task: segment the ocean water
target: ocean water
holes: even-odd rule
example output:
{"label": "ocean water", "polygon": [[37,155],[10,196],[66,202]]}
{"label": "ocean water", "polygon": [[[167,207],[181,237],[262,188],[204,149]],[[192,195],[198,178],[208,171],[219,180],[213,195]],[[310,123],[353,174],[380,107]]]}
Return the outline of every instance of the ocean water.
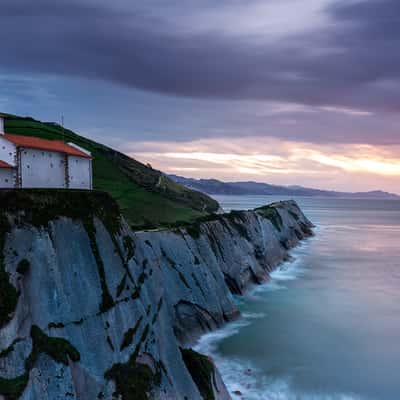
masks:
{"label": "ocean water", "polygon": [[[198,350],[211,355],[215,360],[234,399],[261,400],[342,400],[365,399],[400,400],[400,201],[347,200],[296,198],[303,211],[316,226],[316,236],[292,251],[293,261],[283,264],[273,273],[271,281],[250,291],[245,297],[237,299],[243,318],[214,333],[204,336],[197,345]],[[225,209],[248,209],[282,199],[268,196],[215,196]]]}

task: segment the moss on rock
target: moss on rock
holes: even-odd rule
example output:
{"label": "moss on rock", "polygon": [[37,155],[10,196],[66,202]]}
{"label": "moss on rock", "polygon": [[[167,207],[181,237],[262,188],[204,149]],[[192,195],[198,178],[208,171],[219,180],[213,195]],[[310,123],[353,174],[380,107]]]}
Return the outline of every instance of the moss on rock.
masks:
{"label": "moss on rock", "polygon": [[48,223],[61,217],[67,217],[75,220],[84,221],[88,218],[93,219],[95,216],[101,220],[111,234],[117,234],[120,230],[121,218],[120,211],[115,201],[107,194],[103,192],[65,189],[24,189],[20,190],[0,190],[0,202],[2,206],[2,211],[15,214],[23,213],[23,223],[32,225],[38,227],[46,227]]}
{"label": "moss on rock", "polygon": [[47,336],[40,328],[35,325],[31,327],[32,349],[31,353],[25,361],[25,373],[18,377],[11,379],[0,378],[0,395],[4,396],[6,400],[15,400],[19,399],[25,389],[29,379],[29,373],[34,366],[40,354],[45,353],[55,361],[68,366],[68,358],[75,362],[80,361],[80,353],[65,339]]}
{"label": "moss on rock", "polygon": [[30,266],[30,262],[26,259],[22,259],[18,264],[16,270],[19,274],[24,275],[29,272]]}
{"label": "moss on rock", "polygon": [[32,351],[25,364],[27,370],[29,371],[34,365],[38,357],[41,353],[45,353],[54,360],[65,365],[68,365],[68,356],[72,361],[76,362],[80,361],[80,354],[68,341],[62,338],[52,337],[47,336],[37,325],[33,325],[31,329],[32,347]]}
{"label": "moss on rock", "polygon": [[92,252],[97,264],[99,276],[102,292],[102,298],[101,303],[99,307],[102,313],[107,311],[114,306],[115,303],[110,293],[107,285],[104,264],[101,257],[100,252],[97,245],[96,236],[96,227],[95,229],[93,218],[88,217],[84,221],[85,228],[88,235]]}
{"label": "moss on rock", "polygon": [[136,361],[131,360],[126,363],[118,363],[113,365],[111,369],[106,372],[105,377],[106,379],[113,380],[115,384],[115,389],[114,396],[123,400],[149,400],[149,394],[154,385],[155,379],[153,372],[147,365],[137,363]]}
{"label": "moss on rock", "polygon": [[[116,389],[113,397],[121,398],[123,400],[149,400],[149,394],[157,382],[156,379],[158,372],[157,370],[155,374],[149,366],[136,362],[142,344],[146,341],[150,328],[148,324],[146,324],[140,339],[135,347],[135,349],[126,363],[115,363],[104,375],[106,379],[114,381]],[[137,331],[128,333],[129,337],[125,340],[129,341],[131,336]],[[139,326],[141,319],[135,324]]]}
{"label": "moss on rock", "polygon": [[256,212],[263,217],[270,220],[273,225],[276,229],[276,230],[281,231],[283,226],[283,221],[281,216],[275,207],[271,206],[265,206],[256,209]]}
{"label": "moss on rock", "polygon": [[4,262],[4,251],[6,236],[11,230],[11,227],[2,204],[2,209],[0,212],[0,328],[2,327],[10,321],[18,303],[19,293],[15,287],[11,284],[9,274],[6,272]]}
{"label": "moss on rock", "polygon": [[139,327],[143,319],[143,316],[141,316],[138,320],[133,328],[127,329],[129,330],[125,332],[123,340],[120,347],[120,351],[124,350],[126,347],[130,346],[136,333],[137,333]]}
{"label": "moss on rock", "polygon": [[7,400],[15,400],[19,399],[25,389],[28,382],[29,377],[28,373],[20,376],[13,379],[5,379],[0,377],[0,394]]}
{"label": "moss on rock", "polygon": [[183,349],[182,347],[181,351],[182,357],[185,364],[203,399],[204,400],[215,400],[213,388],[213,383],[215,383],[215,368],[213,364],[208,357],[197,352],[191,349]]}

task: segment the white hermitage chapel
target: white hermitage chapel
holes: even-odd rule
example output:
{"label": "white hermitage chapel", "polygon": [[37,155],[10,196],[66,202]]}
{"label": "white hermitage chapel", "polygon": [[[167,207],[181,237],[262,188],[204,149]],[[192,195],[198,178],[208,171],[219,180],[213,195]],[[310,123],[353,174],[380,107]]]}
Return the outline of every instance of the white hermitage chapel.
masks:
{"label": "white hermitage chapel", "polygon": [[0,114],[0,188],[59,188],[82,189],[92,189],[92,157],[90,152],[74,144],[56,140],[47,140],[35,137],[4,133],[4,121],[5,115]]}

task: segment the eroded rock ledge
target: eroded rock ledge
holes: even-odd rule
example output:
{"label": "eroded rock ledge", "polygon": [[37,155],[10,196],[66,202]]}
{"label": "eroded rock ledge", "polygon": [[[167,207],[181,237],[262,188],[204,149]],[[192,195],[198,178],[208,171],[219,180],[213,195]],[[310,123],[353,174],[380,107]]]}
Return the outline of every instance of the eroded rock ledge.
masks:
{"label": "eroded rock ledge", "polygon": [[206,218],[193,225],[169,230],[133,232],[121,216],[115,203],[104,193],[73,191],[0,191],[0,372],[0,398],[32,400],[77,399],[226,399],[230,398],[211,360],[188,349],[202,333],[218,328],[239,315],[231,294],[241,294],[251,285],[264,282],[273,268],[288,257],[288,250],[312,234],[311,225],[294,201],[278,203],[252,211],[236,212]]}

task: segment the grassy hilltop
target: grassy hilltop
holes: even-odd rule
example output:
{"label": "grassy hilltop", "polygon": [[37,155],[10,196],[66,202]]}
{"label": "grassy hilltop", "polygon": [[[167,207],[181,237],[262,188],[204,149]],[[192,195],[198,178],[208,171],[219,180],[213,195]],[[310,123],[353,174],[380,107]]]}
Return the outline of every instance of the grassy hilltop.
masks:
{"label": "grassy hilltop", "polygon": [[40,137],[46,139],[56,139],[74,143],[92,152],[93,160],[93,181],[94,189],[107,192],[116,200],[125,216],[133,227],[154,227],[171,224],[181,221],[190,222],[217,210],[218,203],[206,195],[189,189],[174,182],[159,171],[143,164],[138,161],[108,147],[90,140],[62,127],[56,123],[42,122],[32,119],[9,115],[5,120],[5,132],[9,133]]}

